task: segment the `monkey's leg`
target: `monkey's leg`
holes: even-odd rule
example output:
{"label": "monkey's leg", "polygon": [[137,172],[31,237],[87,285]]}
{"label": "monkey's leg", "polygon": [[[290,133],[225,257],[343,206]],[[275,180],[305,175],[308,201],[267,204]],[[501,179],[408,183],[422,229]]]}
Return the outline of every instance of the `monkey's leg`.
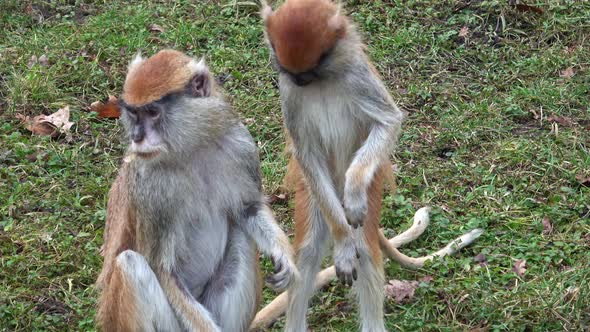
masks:
{"label": "monkey's leg", "polygon": [[306,314],[309,300],[314,291],[314,284],[315,278],[320,268],[321,261],[324,255],[328,236],[328,231],[327,226],[321,214],[319,206],[308,193],[302,182],[299,182],[298,189],[295,198],[295,226],[296,228],[294,245],[296,249],[296,261],[297,267],[300,273],[300,279],[296,280],[288,291],[289,301],[287,311],[286,326],[285,331],[292,332],[307,332]]}
{"label": "monkey's leg", "polygon": [[230,232],[228,240],[228,248],[223,260],[215,274],[207,285],[200,299],[204,306],[209,309],[222,331],[247,331],[250,324],[256,312],[260,295],[261,285],[258,259],[254,245],[243,231],[234,227]]}
{"label": "monkey's leg", "polygon": [[377,176],[372,181],[367,191],[368,203],[367,213],[364,220],[364,227],[355,234],[357,239],[357,247],[360,255],[358,281],[354,284],[358,299],[361,322],[361,330],[364,332],[381,332],[385,331],[383,316],[383,310],[384,294],[383,290],[384,280],[384,273],[382,252],[379,243],[379,237],[380,231],[379,226],[382,198],[382,193],[383,177]]}
{"label": "monkey's leg", "polygon": [[99,324],[105,332],[110,331],[132,331],[136,332],[145,331],[176,331],[180,329],[177,319],[154,273],[143,256],[131,250],[126,250],[118,255],[115,261],[112,277],[103,292],[99,301],[98,318]]}
{"label": "monkey's leg", "polygon": [[363,332],[380,332],[385,331],[383,313],[383,309],[384,295],[383,291],[384,279],[384,272],[381,252],[374,254],[373,250],[359,247],[359,252],[360,256],[358,278],[354,285],[356,290],[359,306],[361,322],[361,327]]}

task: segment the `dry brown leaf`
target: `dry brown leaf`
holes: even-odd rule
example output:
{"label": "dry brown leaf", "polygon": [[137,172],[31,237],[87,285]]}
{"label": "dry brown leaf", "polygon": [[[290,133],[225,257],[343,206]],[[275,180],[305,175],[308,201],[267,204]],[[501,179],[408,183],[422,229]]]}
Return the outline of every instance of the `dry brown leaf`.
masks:
{"label": "dry brown leaf", "polygon": [[40,115],[32,118],[29,116],[25,116],[21,114],[16,114],[16,118],[20,120],[27,130],[31,131],[34,134],[44,136],[49,136],[56,137],[58,134],[57,128],[50,123],[41,121],[45,115]]}
{"label": "dry brown leaf", "polygon": [[393,299],[396,303],[400,303],[406,299],[410,300],[413,298],[415,291],[419,284],[419,282],[417,281],[390,280],[388,284],[384,286],[384,289],[386,297]]}
{"label": "dry brown leaf", "polygon": [[38,59],[36,55],[32,55],[27,64],[28,68],[32,68],[34,65],[38,63]]}
{"label": "dry brown leaf", "polygon": [[547,235],[552,233],[553,228],[549,218],[548,217],[544,217],[542,220],[543,230],[543,234],[545,234]]}
{"label": "dry brown leaf", "polygon": [[487,259],[483,253],[479,253],[481,254],[476,255],[474,259],[477,262],[483,267],[488,265],[488,263]]}
{"label": "dry brown leaf", "polygon": [[157,24],[150,24],[149,29],[150,32],[155,32],[160,33],[164,32],[164,28]]}
{"label": "dry brown leaf", "polygon": [[529,5],[522,3],[518,3],[520,4],[516,4],[516,7],[519,11],[524,12],[534,12],[538,14],[542,14],[544,11],[543,9],[535,6]]}
{"label": "dry brown leaf", "polygon": [[547,117],[547,121],[551,122],[555,122],[565,127],[570,127],[573,125],[573,121],[569,118],[564,116],[560,116],[552,115],[548,118]]}
{"label": "dry brown leaf", "polygon": [[272,205],[273,204],[281,204],[287,201],[289,196],[288,193],[282,193],[278,194],[274,194],[270,196],[268,203]]}
{"label": "dry brown leaf", "polygon": [[434,277],[429,275],[422,277],[418,279],[419,282],[423,282],[426,283],[430,282],[434,280]]}
{"label": "dry brown leaf", "polygon": [[467,26],[463,26],[460,30],[458,36],[461,37],[465,38],[469,33],[469,28]]}
{"label": "dry brown leaf", "polygon": [[69,106],[65,106],[54,113],[50,115],[39,115],[32,118],[28,116],[24,116],[20,114],[15,115],[25,126],[31,132],[38,135],[56,137],[60,133],[68,134],[73,123],[69,119],[70,113]]}
{"label": "dry brown leaf", "polygon": [[108,100],[105,105],[105,103],[99,101],[93,102],[90,106],[90,110],[97,113],[100,118],[120,118],[121,112],[119,105],[118,100],[115,96],[110,95]]}
{"label": "dry brown leaf", "polygon": [[42,54],[38,59],[39,64],[42,66],[47,67],[49,64],[49,60],[47,56],[48,55]]}
{"label": "dry brown leaf", "polygon": [[569,79],[575,75],[573,68],[574,67],[569,67],[564,70],[560,72],[560,77],[567,79]]}
{"label": "dry brown leaf", "polygon": [[523,277],[524,277],[524,273],[526,272],[526,260],[518,259],[514,264],[512,268],[512,271],[516,273],[518,276]]}
{"label": "dry brown leaf", "polygon": [[576,179],[581,185],[586,187],[590,187],[590,176],[587,176],[582,173],[580,173],[576,175]]}

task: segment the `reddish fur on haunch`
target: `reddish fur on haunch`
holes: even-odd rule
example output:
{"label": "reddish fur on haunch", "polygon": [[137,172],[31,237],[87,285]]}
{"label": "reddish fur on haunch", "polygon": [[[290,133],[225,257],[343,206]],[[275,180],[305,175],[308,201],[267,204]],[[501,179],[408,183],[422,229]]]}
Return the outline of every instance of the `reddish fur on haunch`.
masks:
{"label": "reddish fur on haunch", "polygon": [[336,42],[345,32],[345,25],[339,21],[343,17],[336,17],[332,25],[330,19],[338,13],[338,7],[330,1],[324,0],[289,0],[274,13],[266,22],[268,37],[273,45],[279,61],[284,68],[294,73],[304,72],[316,66],[318,61],[322,54],[332,48]]}
{"label": "reddish fur on haunch", "polygon": [[123,99],[130,105],[139,106],[147,104],[156,100],[169,93],[179,91],[183,89],[195,73],[186,65],[194,59],[178,51],[172,50],[162,50],[152,57],[144,61],[141,65],[136,68],[131,68],[124,85]]}
{"label": "reddish fur on haunch", "polygon": [[100,295],[99,306],[97,312],[97,321],[103,331],[116,329],[120,331],[137,332],[141,332],[140,327],[136,324],[139,320],[136,303],[132,300],[134,298],[133,289],[119,267],[113,266],[110,271],[108,283],[109,287]]}
{"label": "reddish fur on haunch", "polygon": [[[127,172],[122,169],[109,192],[109,200],[107,206],[107,218],[104,233],[104,242],[101,248],[101,253],[104,258],[103,268],[97,280],[98,287],[102,288],[109,283],[114,267],[116,257],[122,252],[129,249],[136,250],[136,224],[134,216],[130,214],[132,210],[126,186],[128,182],[127,177]],[[123,164],[122,168],[128,167],[127,164]]]}
{"label": "reddish fur on haunch", "polygon": [[[139,331],[139,327],[134,325],[138,320],[135,303],[129,299],[133,299],[132,289],[121,270],[116,265],[116,258],[123,250],[136,250],[136,221],[131,212],[132,211],[127,190],[127,172],[122,169],[109,192],[109,201],[107,205],[107,218],[104,233],[104,243],[101,249],[101,253],[104,257],[103,268],[97,280],[97,287],[104,290],[100,296],[96,319],[102,329],[116,327],[122,331]],[[129,166],[123,164],[123,169]]]}

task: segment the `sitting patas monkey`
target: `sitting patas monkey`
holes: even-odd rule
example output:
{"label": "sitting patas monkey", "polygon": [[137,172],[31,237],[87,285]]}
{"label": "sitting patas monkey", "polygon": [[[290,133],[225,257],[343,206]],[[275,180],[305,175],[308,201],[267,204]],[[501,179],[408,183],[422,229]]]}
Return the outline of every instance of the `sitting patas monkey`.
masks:
{"label": "sitting patas monkey", "polygon": [[362,331],[384,331],[383,310],[383,295],[384,273],[381,247],[400,253],[391,247],[379,229],[379,222],[384,178],[391,174],[390,154],[397,141],[404,115],[397,107],[366,55],[359,34],[335,4],[328,0],[288,0],[275,11],[263,3],[262,15],[265,25],[265,35],[270,46],[273,60],[279,71],[279,83],[284,119],[292,157],[289,174],[297,179],[295,199],[295,246],[297,254],[297,266],[302,278],[289,289],[286,331],[306,332],[306,311],[323,255],[329,240],[333,240],[333,258],[337,276],[347,285],[355,284],[359,300]]}
{"label": "sitting patas monkey", "polygon": [[102,290],[98,306],[97,321],[104,331],[246,331],[255,313],[260,295],[261,282],[256,245],[275,262],[275,273],[268,282],[277,289],[286,288],[297,276],[288,239],[277,224],[261,192],[258,151],[250,135],[219,91],[204,61],[198,61],[177,51],[165,50],[147,59],[138,56],[130,63],[122,97],[122,119],[130,141],[127,157],[109,193],[103,251],[104,264],[97,283]]}

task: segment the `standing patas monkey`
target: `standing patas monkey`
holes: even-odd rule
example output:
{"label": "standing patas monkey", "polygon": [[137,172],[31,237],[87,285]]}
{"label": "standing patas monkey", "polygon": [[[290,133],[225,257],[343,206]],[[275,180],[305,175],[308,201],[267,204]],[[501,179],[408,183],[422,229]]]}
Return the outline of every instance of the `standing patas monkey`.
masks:
{"label": "standing patas monkey", "polygon": [[[302,277],[289,288],[286,331],[306,332],[306,313],[309,299],[314,290],[314,281],[329,240],[333,240],[333,257],[336,274],[341,281],[348,285],[355,284],[358,296],[362,331],[384,331],[383,310],[383,291],[384,277],[382,251],[405,266],[420,266],[433,256],[410,258],[400,253],[383,235],[379,229],[383,182],[391,175],[390,154],[398,139],[404,115],[396,105],[364,52],[364,46],[356,30],[335,4],[328,0],[288,0],[274,12],[264,1],[261,14],[265,25],[265,35],[270,46],[272,59],[279,71],[279,84],[284,118],[291,158],[288,171],[289,182],[295,181],[295,246],[297,253],[297,265]],[[464,246],[482,233],[478,230],[465,237]],[[436,254],[442,255],[456,251],[450,245]],[[427,218],[428,210],[424,209],[419,216]],[[272,314],[264,312],[261,316],[277,314],[277,306]],[[256,317],[261,321],[266,321],[268,317]]]}
{"label": "standing patas monkey", "polygon": [[127,161],[122,167],[109,195],[103,252],[104,264],[97,283],[102,290],[96,319],[104,331],[246,331],[255,313],[260,295],[260,273],[255,244],[276,263],[275,273],[268,282],[277,289],[286,288],[297,276],[288,239],[277,224],[262,194],[257,148],[248,132],[216,87],[213,78],[203,60],[197,61],[177,51],[165,50],[148,59],[138,56],[131,62],[124,86],[122,119],[130,141]]}

